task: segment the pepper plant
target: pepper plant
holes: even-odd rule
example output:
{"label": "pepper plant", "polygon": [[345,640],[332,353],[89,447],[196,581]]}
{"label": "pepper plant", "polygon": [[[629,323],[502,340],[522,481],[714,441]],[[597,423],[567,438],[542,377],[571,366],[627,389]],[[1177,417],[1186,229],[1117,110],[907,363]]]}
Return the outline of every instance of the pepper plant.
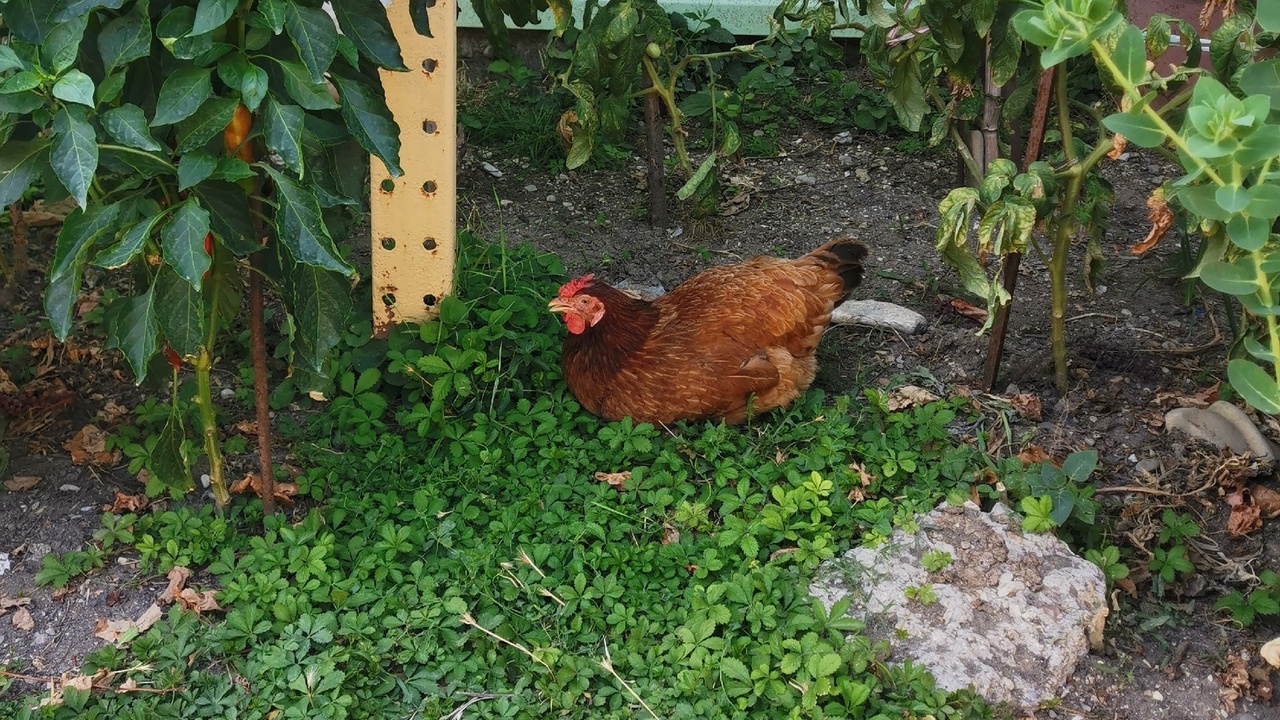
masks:
{"label": "pepper plant", "polygon": [[[318,374],[351,309],[350,284],[356,272],[335,244],[359,211],[367,186],[367,153],[375,154],[398,176],[399,133],[384,102],[377,69],[406,70],[379,0],[333,0],[334,21],[315,0],[0,0],[0,141],[0,206],[8,206],[35,182],[49,201],[70,195],[76,204],[57,237],[43,303],[55,336],[65,340],[76,326],[76,301],[87,267],[123,272],[127,292],[106,306],[107,343],[121,351],[140,383],[152,369],[152,359],[167,354],[176,384],[180,367],[194,368],[203,445],[215,500],[221,509],[228,501],[212,395],[211,372],[218,360],[220,335],[242,311],[246,276],[249,280],[260,432],[266,433],[265,362],[261,321],[263,281],[283,307],[290,366]],[[178,492],[191,488],[191,462],[182,449],[186,430],[176,404],[152,454],[153,492],[166,485]],[[269,444],[261,442],[263,473],[270,470]],[[425,29],[424,0],[413,6]]]}
{"label": "pepper plant", "polygon": [[1047,65],[1089,53],[1120,90],[1119,110],[1103,119],[1106,128],[1138,146],[1170,151],[1186,174],[1169,182],[1163,191],[1205,236],[1201,262],[1192,273],[1208,286],[1240,301],[1248,320],[1227,370],[1232,387],[1255,409],[1272,415],[1280,412],[1280,243],[1274,231],[1280,212],[1280,186],[1275,165],[1280,152],[1280,59],[1261,59],[1260,52],[1275,44],[1280,30],[1280,0],[1258,0],[1255,15],[1237,11],[1213,36],[1209,52],[1217,76],[1206,73],[1197,78],[1193,88],[1157,107],[1153,101],[1172,79],[1158,73],[1148,58],[1148,47],[1168,44],[1168,33],[1145,33],[1127,22],[1112,0],[1050,0],[1020,12],[1012,21],[1025,40],[1042,48],[1041,61]]}

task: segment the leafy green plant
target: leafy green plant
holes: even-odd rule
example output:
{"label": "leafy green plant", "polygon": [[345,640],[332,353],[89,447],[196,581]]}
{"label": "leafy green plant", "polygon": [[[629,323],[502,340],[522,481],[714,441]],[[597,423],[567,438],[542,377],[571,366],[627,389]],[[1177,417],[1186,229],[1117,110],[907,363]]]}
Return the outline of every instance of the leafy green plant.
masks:
{"label": "leafy green plant", "polygon": [[1025,531],[1032,532],[1048,532],[1059,526],[1053,518],[1053,501],[1048,495],[1037,497],[1029,495],[1021,499],[1020,506],[1024,515],[1022,526]]}
{"label": "leafy green plant", "polygon": [[[194,368],[200,433],[218,507],[229,503],[210,382],[220,332],[239,314],[247,270],[251,299],[259,298],[264,275],[288,315],[293,363],[316,371],[338,339],[333,329],[350,310],[348,279],[356,273],[332,240],[344,236],[365,191],[364,153],[373,153],[398,175],[398,131],[382,99],[377,69],[406,70],[380,4],[366,0],[339,0],[333,7],[343,35],[316,0],[187,0],[162,6],[138,0],[90,3],[7,0],[4,4],[6,42],[0,51],[0,205],[9,205],[39,178],[48,201],[70,196],[77,202],[58,235],[44,305],[57,338],[70,335],[85,268],[129,269],[130,293],[107,304],[105,321],[109,345],[120,349],[140,382],[148,374],[153,356],[165,352],[175,378],[185,364]],[[158,479],[182,492],[192,486],[184,416],[176,401],[146,460]]]}
{"label": "leafy green plant", "polygon": [[1249,327],[1240,342],[1247,357],[1232,358],[1227,369],[1231,384],[1252,407],[1267,413],[1280,412],[1280,326],[1276,320],[1276,284],[1280,277],[1280,266],[1274,262],[1274,222],[1280,215],[1280,195],[1270,169],[1280,149],[1280,127],[1272,110],[1278,103],[1274,80],[1278,60],[1261,57],[1261,37],[1280,31],[1280,4],[1275,0],[1258,0],[1256,17],[1239,10],[1212,36],[1210,54],[1216,76],[1203,74],[1191,90],[1184,90],[1156,109],[1152,102],[1156,94],[1185,78],[1183,70],[1166,77],[1156,72],[1147,55],[1159,56],[1169,44],[1168,21],[1157,22],[1145,33],[1126,22],[1111,0],[1089,0],[1076,3],[1047,3],[1019,12],[1013,22],[1027,41],[1043,48],[1041,59],[1045,66],[1089,53],[1121,91],[1120,110],[1102,120],[1107,129],[1142,147],[1173,149],[1186,174],[1166,184],[1165,194],[1198,224],[1206,242],[1201,263],[1192,273],[1212,288],[1235,298],[1245,309]]}
{"label": "leafy green plant", "polygon": [[907,600],[917,602],[922,605],[929,605],[938,603],[938,599],[931,584],[924,584],[919,586],[909,586],[904,589],[904,595]]}
{"label": "leafy green plant", "polygon": [[1099,549],[1091,548],[1086,551],[1084,557],[1102,570],[1104,578],[1109,585],[1120,579],[1128,578],[1130,572],[1129,567],[1120,561],[1120,549],[1112,544]]}
{"label": "leafy green plant", "polygon": [[1259,616],[1271,616],[1280,615],[1280,575],[1273,571],[1267,570],[1258,575],[1259,585],[1245,594],[1240,591],[1232,591],[1217,601],[1214,607],[1218,610],[1228,610],[1235,622],[1245,627],[1251,626]]}
{"label": "leafy green plant", "polygon": [[923,554],[921,558],[921,566],[927,571],[931,573],[940,571],[950,566],[955,560],[950,553],[939,549],[933,549]]}
{"label": "leafy green plant", "polygon": [[95,548],[83,551],[78,550],[67,552],[60,556],[55,553],[48,553],[43,557],[41,570],[35,575],[35,582],[39,585],[51,585],[57,588],[65,588],[73,579],[87,574],[94,569],[104,568],[105,556],[103,552]]}

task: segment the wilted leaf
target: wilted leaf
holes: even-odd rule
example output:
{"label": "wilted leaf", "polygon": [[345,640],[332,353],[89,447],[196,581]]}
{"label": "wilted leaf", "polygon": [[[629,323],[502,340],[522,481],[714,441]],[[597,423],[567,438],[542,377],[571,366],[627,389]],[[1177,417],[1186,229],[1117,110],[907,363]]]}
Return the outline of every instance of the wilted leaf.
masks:
{"label": "wilted leaf", "polygon": [[631,472],[629,471],[611,473],[601,472],[596,472],[594,476],[597,481],[605,482],[619,492],[623,491],[625,482],[631,478]]}
{"label": "wilted leaf", "polygon": [[30,613],[26,607],[19,607],[14,613],[11,621],[14,627],[23,631],[31,631],[34,627],[34,621]]}
{"label": "wilted leaf", "polygon": [[1017,456],[1024,466],[1039,464],[1051,460],[1051,456],[1044,450],[1038,446],[1033,444],[1022,450]]}
{"label": "wilted leaf", "polygon": [[[252,492],[260,498],[263,496],[262,480],[257,473],[249,473],[229,488],[230,492],[234,494],[243,494]],[[299,489],[296,483],[276,481],[274,485],[274,498],[289,508],[295,504],[293,498],[298,494]]]}
{"label": "wilted leaf", "polygon": [[1144,254],[1153,248],[1173,226],[1176,217],[1168,206],[1162,189],[1156,188],[1146,202],[1148,213],[1148,219],[1153,224],[1146,237],[1140,242],[1131,247],[1130,253],[1134,255],[1140,255]]}
{"label": "wilted leaf", "polygon": [[107,451],[105,447],[107,436],[105,432],[91,423],[83,427],[74,437],[64,443],[63,447],[70,452],[73,464],[79,465],[90,464],[101,467],[115,465],[120,459],[120,454],[118,450]]}
{"label": "wilted leaf", "polygon": [[187,580],[192,575],[191,570],[183,566],[175,566],[167,573],[168,585],[166,588],[157,598],[157,602],[164,604],[169,604],[173,602],[177,596],[183,589]]}
{"label": "wilted leaf", "polygon": [[1280,668],[1280,637],[1279,637],[1268,642],[1262,646],[1260,653],[1263,659],[1273,667]]}
{"label": "wilted leaf", "polygon": [[37,476],[15,476],[10,479],[3,482],[3,486],[8,490],[12,492],[18,492],[30,490],[34,488],[38,485],[42,478]]}
{"label": "wilted leaf", "polygon": [[1042,417],[1042,404],[1039,397],[1030,393],[1015,395],[1010,398],[1010,403],[1013,408],[1020,416],[1033,421],[1040,421]]}
{"label": "wilted leaf", "polygon": [[953,298],[950,303],[951,308],[962,316],[984,323],[987,321],[989,314],[987,310],[976,306],[960,298]]}
{"label": "wilted leaf", "polygon": [[670,523],[664,521],[663,526],[663,537],[661,541],[661,545],[667,545],[679,543],[680,539],[680,533],[678,529]]}
{"label": "wilted leaf", "polygon": [[148,499],[144,494],[134,495],[129,495],[120,491],[116,491],[114,500],[111,504],[103,506],[104,512],[110,512],[114,514],[135,513],[139,512],[145,509],[149,503]]}
{"label": "wilted leaf", "polygon": [[927,390],[913,385],[904,385],[892,391],[886,405],[890,411],[895,411],[905,409],[915,405],[921,405],[938,400],[938,396]]}
{"label": "wilted leaf", "polygon": [[1262,518],[1267,519],[1273,519],[1280,516],[1280,493],[1262,485],[1255,484],[1250,486],[1250,493],[1258,508]]}
{"label": "wilted leaf", "polygon": [[1242,490],[1238,490],[1227,497],[1226,501],[1231,508],[1227,523],[1227,531],[1230,537],[1242,537],[1262,527],[1259,506]]}
{"label": "wilted leaf", "polygon": [[215,591],[209,590],[199,592],[188,588],[181,591],[176,598],[178,604],[185,609],[200,614],[211,611],[220,611],[221,608],[214,599]]}

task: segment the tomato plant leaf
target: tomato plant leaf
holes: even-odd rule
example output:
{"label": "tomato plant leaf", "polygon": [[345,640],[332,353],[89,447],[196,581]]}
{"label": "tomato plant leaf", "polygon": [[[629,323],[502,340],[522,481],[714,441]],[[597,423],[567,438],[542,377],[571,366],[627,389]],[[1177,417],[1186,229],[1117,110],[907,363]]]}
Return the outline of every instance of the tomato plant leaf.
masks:
{"label": "tomato plant leaf", "polygon": [[116,228],[122,206],[119,202],[108,206],[95,205],[86,209],[76,209],[67,216],[57,237],[53,262],[44,298],[45,310],[57,338],[64,341],[69,334],[73,318],[73,311],[81,284],[82,277],[89,251],[100,236]]}
{"label": "tomato plant leaf", "polygon": [[279,229],[278,236],[298,262],[334,271],[350,277],[356,270],[341,259],[324,223],[315,193],[290,177],[269,167],[268,171],[276,185],[280,208]]}
{"label": "tomato plant leaf", "polygon": [[141,295],[117,299],[106,306],[105,319],[108,347],[119,349],[125,357],[134,373],[136,384],[140,384],[146,378],[148,362],[158,349],[158,336],[159,330],[154,303],[154,288],[148,287]]}
{"label": "tomato plant leaf", "polygon": [[267,101],[263,117],[265,141],[268,149],[278,154],[288,168],[301,178],[303,174],[302,135],[305,117],[305,111],[296,105],[282,104],[272,98]]}
{"label": "tomato plant leaf", "polygon": [[108,22],[99,34],[97,41],[100,54],[106,70],[110,72],[140,58],[146,57],[150,54],[152,38],[150,20],[145,11],[145,6],[139,5],[132,12]]}
{"label": "tomato plant leaf", "polygon": [[197,353],[203,340],[204,318],[199,290],[179,276],[169,263],[161,264],[154,283],[157,320],[162,333],[172,347],[182,356],[192,356]]}
{"label": "tomato plant leaf", "polygon": [[359,82],[335,75],[334,79],[342,99],[341,114],[348,129],[363,148],[383,161],[393,178],[403,174],[399,162],[400,141],[399,129],[381,97],[371,88]]}
{"label": "tomato plant leaf", "polygon": [[55,133],[50,158],[53,171],[82,209],[86,207],[88,190],[98,165],[98,147],[93,126],[89,123],[83,110],[76,107],[63,107],[54,118],[53,127]]}
{"label": "tomato plant leaf", "polygon": [[285,9],[284,25],[301,59],[309,72],[313,83],[321,84],[336,54],[337,46],[337,31],[333,21],[328,14],[319,8],[302,6],[294,2],[288,2]]}
{"label": "tomato plant leaf", "polygon": [[350,39],[360,53],[381,67],[392,70],[406,70],[399,47],[387,19],[385,10],[379,0],[334,0],[333,7],[337,19],[345,36]]}
{"label": "tomato plant leaf", "polygon": [[212,91],[211,68],[184,67],[166,78],[162,85],[157,99],[155,116],[149,125],[153,127],[176,123],[193,115],[209,97]]}
{"label": "tomato plant leaf", "polygon": [[45,139],[31,141],[9,140],[0,147],[0,207],[5,207],[20,199],[26,190],[39,174],[45,163],[49,149],[49,141]]}
{"label": "tomato plant leaf", "polygon": [[218,164],[218,159],[204,152],[191,152],[180,157],[177,169],[178,183],[178,190],[183,191],[198,184],[211,176]]}
{"label": "tomato plant leaf", "polygon": [[179,276],[196,287],[200,286],[204,274],[210,267],[210,257],[205,251],[204,240],[210,229],[210,214],[200,206],[198,200],[189,198],[178,207],[173,217],[161,230],[162,247],[165,262],[176,270]]}
{"label": "tomato plant leaf", "polygon": [[241,257],[261,249],[261,244],[255,241],[252,222],[248,207],[248,199],[244,190],[237,185],[217,180],[207,180],[194,187],[194,194],[200,199],[201,205],[210,212],[210,225],[214,233],[221,239],[222,243],[236,255]]}
{"label": "tomato plant leaf", "polygon": [[93,264],[104,269],[116,269],[124,266],[140,253],[158,221],[166,215],[162,212],[155,212],[137,223],[125,233],[118,242],[106,248],[94,258]]}
{"label": "tomato plant leaf", "polygon": [[195,35],[200,35],[208,33],[221,26],[233,16],[239,0],[199,0],[190,34]]}
{"label": "tomato plant leaf", "polygon": [[342,274],[303,263],[295,263],[289,275],[290,306],[295,326],[293,345],[296,361],[314,373],[322,374],[325,358],[338,343],[346,329],[346,323],[352,308],[350,284]]}
{"label": "tomato plant leaf", "polygon": [[330,94],[326,86],[322,83],[316,83],[312,81],[305,67],[299,63],[277,60],[277,64],[281,68],[284,86],[287,94],[302,107],[308,110],[316,110],[337,109],[339,105]]}
{"label": "tomato plant leaf", "polygon": [[176,152],[182,154],[201,148],[212,139],[220,134],[232,119],[236,108],[239,104],[237,100],[228,98],[211,97],[204,104],[198,113],[179,124],[176,134],[177,138]]}
{"label": "tomato plant leaf", "polygon": [[135,105],[127,103],[102,113],[101,120],[104,128],[110,137],[122,145],[148,151],[161,152],[165,149],[152,136],[142,109]]}

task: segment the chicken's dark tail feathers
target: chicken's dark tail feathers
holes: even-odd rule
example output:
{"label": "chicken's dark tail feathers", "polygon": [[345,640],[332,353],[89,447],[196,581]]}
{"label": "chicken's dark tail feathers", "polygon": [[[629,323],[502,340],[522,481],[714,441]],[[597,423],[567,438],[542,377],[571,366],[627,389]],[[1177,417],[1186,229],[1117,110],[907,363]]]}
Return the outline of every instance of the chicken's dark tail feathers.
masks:
{"label": "chicken's dark tail feathers", "polygon": [[867,254],[867,249],[861,242],[849,237],[840,237],[831,240],[811,252],[809,256],[819,260],[833,269],[841,278],[845,296],[860,284],[863,273],[863,261]]}

